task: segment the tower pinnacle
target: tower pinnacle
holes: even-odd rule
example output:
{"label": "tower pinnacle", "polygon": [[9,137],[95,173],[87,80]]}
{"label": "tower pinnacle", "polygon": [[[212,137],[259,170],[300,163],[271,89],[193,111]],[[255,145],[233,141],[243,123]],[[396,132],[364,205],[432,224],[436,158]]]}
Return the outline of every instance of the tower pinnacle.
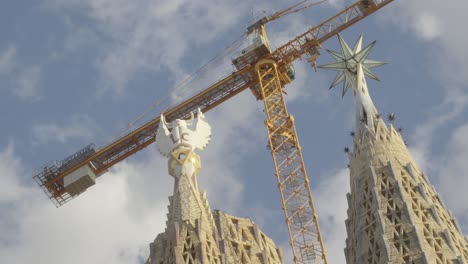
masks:
{"label": "tower pinnacle", "polygon": [[353,49],[351,49],[340,35],[338,35],[339,42],[341,47],[341,53],[329,50],[326,51],[337,61],[333,63],[320,66],[318,67],[336,71],[338,72],[330,87],[330,89],[343,82],[342,95],[343,97],[350,87],[353,93],[355,113],[356,131],[356,135],[361,135],[364,125],[371,129],[373,128],[374,119],[378,112],[369,94],[365,76],[379,81],[379,78],[369,70],[384,64],[384,62],[375,61],[367,59],[376,42],[373,42],[363,49],[362,46],[363,35],[360,36]]}
{"label": "tower pinnacle", "polygon": [[211,138],[211,127],[206,121],[202,112],[198,110],[196,118],[192,113],[190,120],[183,120],[177,119],[167,124],[163,115],[157,131],[157,147],[161,154],[168,158],[168,166],[169,174],[175,178],[173,195],[169,199],[168,213],[165,231],[157,236],[154,242],[150,244],[150,255],[146,262],[148,264],[225,264],[231,263],[240,264],[283,264],[283,258],[281,250],[277,248],[273,241],[264,234],[254,222],[247,218],[238,217],[219,211],[212,212],[205,192],[199,190],[197,180],[201,166],[200,159],[194,150],[204,150]]}
{"label": "tower pinnacle", "polygon": [[381,264],[395,263],[416,264],[462,264],[468,262],[468,241],[464,236],[455,218],[445,206],[426,175],[420,171],[406,147],[401,135],[392,125],[395,115],[389,115],[390,124],[388,128],[378,113],[368,93],[365,77],[378,78],[368,70],[384,63],[366,60],[375,42],[362,49],[362,35],[352,51],[339,35],[342,53],[328,51],[337,62],[320,67],[339,71],[331,87],[343,81],[343,95],[351,87],[353,91],[356,121],[353,150],[347,149],[349,160],[350,186],[351,192],[347,195],[348,205],[346,225],[348,237],[346,241],[345,255],[348,264],[360,264],[364,263]]}
{"label": "tower pinnacle", "polygon": [[177,119],[170,123],[166,123],[164,116],[162,114],[157,133],[157,147],[161,154],[168,157],[168,173],[175,178],[174,191],[170,207],[171,207],[169,214],[172,221],[181,223],[188,222],[194,225],[203,218],[203,228],[213,232],[214,222],[208,204],[205,193],[199,191],[197,178],[201,165],[200,158],[194,151],[195,149],[202,150],[208,145],[211,137],[211,127],[205,120],[202,112],[198,110],[196,119],[192,112],[190,120],[185,120]]}

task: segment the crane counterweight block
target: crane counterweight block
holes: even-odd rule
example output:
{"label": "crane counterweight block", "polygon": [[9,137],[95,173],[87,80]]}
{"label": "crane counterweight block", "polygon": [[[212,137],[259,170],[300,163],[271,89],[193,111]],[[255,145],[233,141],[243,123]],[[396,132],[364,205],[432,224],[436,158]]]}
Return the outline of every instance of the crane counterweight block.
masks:
{"label": "crane counterweight block", "polygon": [[[96,175],[92,166],[88,163],[73,171],[65,175],[62,180],[57,177],[86,160],[94,154],[96,153],[94,144],[90,144],[64,159],[60,161],[55,160],[43,166],[35,172],[33,177],[49,198],[53,200],[56,206],[59,206],[84,191],[95,183]],[[60,197],[56,197],[58,193],[61,193]]]}
{"label": "crane counterweight block", "polygon": [[96,175],[89,165],[87,164],[65,176],[63,180],[64,187],[69,194],[73,197],[78,195],[82,193],[92,186],[96,183]]}

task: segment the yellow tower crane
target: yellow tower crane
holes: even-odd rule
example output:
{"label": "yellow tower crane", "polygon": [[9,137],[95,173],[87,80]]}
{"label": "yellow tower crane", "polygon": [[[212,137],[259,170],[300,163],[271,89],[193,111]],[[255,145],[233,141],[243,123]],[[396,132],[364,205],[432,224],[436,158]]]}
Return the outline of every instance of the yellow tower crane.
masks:
{"label": "yellow tower crane", "polygon": [[[208,111],[245,90],[249,88],[258,100],[263,100],[265,108],[266,118],[265,124],[268,132],[269,144],[275,168],[275,172],[289,234],[294,263],[327,263],[327,258],[312,197],[309,180],[304,163],[293,116],[288,112],[283,95],[283,87],[294,80],[294,69],[290,63],[303,57],[314,67],[322,43],[392,2],[394,0],[359,0],[338,13],[281,46],[275,50],[271,50],[265,29],[265,24],[284,15],[298,11],[306,7],[299,8],[295,5],[285,10],[263,18],[250,26],[247,32],[253,39],[253,43],[244,49],[241,54],[232,61],[237,70],[228,76],[166,111],[165,116],[168,122],[178,119],[186,119],[199,107],[203,113]],[[77,196],[95,183],[95,179],[104,173],[112,166],[141,150],[157,140],[157,130],[160,119],[160,115],[109,144],[97,149],[92,144],[59,162],[56,161],[40,168],[33,177],[51,200],[58,207]]]}

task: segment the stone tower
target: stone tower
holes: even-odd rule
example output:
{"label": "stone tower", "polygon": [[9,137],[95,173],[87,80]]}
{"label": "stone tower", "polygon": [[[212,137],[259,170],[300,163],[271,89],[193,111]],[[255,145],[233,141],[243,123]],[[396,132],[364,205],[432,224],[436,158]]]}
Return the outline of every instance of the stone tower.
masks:
{"label": "stone tower", "polygon": [[349,161],[351,191],[347,196],[348,206],[346,225],[348,237],[346,241],[345,255],[348,264],[378,263],[422,263],[439,264],[468,263],[468,243],[454,217],[441,201],[440,197],[425,174],[420,171],[409,153],[399,132],[392,125],[393,115],[389,116],[390,123],[388,127],[381,118],[369,95],[366,82],[366,77],[378,79],[369,69],[384,64],[366,59],[376,42],[362,49],[362,35],[352,50],[339,35],[341,52],[328,51],[337,62],[320,67],[337,71],[337,76],[330,89],[343,81],[343,97],[349,88],[353,93],[355,117],[354,146],[352,150],[347,149]]}
{"label": "stone tower", "polygon": [[197,180],[198,174],[201,167],[200,158],[193,150],[203,150],[209,142],[212,130],[199,110],[196,117],[189,121],[181,120],[176,120],[170,124],[165,123],[163,115],[158,130],[157,146],[160,152],[168,158],[169,174],[175,178],[173,195],[169,199],[168,211],[165,231],[157,236],[154,242],[150,244],[150,255],[145,264],[225,264],[229,263],[238,264],[242,263],[261,264],[283,264],[282,252],[269,237],[264,234],[254,222],[247,218],[236,217],[220,211],[211,211],[207,198],[206,193],[199,190]]}

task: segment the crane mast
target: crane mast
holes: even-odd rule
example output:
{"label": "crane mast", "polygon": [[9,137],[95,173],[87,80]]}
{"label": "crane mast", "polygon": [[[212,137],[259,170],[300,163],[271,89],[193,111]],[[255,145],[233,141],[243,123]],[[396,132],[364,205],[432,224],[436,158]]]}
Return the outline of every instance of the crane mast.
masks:
{"label": "crane mast", "polygon": [[[257,35],[253,45],[246,48],[233,61],[236,71],[167,111],[165,115],[168,122],[178,119],[185,119],[199,107],[203,113],[210,110],[248,88],[252,91],[256,98],[264,102],[266,117],[265,125],[268,133],[269,146],[275,167],[275,175],[277,179],[295,263],[328,263],[310,188],[310,182],[306,171],[293,116],[288,113],[283,94],[283,87],[294,79],[294,70],[290,63],[304,56],[314,67],[322,43],[395,0],[361,0],[353,4],[275,50],[271,51],[265,29],[265,24],[269,20],[260,20],[249,28],[249,32]],[[109,168],[146,147],[155,141],[160,116],[157,116],[126,135],[99,149],[95,149],[92,144],[59,162],[53,162],[40,168],[33,177],[46,194],[58,207],[77,196],[95,183],[95,178],[106,172]]]}

